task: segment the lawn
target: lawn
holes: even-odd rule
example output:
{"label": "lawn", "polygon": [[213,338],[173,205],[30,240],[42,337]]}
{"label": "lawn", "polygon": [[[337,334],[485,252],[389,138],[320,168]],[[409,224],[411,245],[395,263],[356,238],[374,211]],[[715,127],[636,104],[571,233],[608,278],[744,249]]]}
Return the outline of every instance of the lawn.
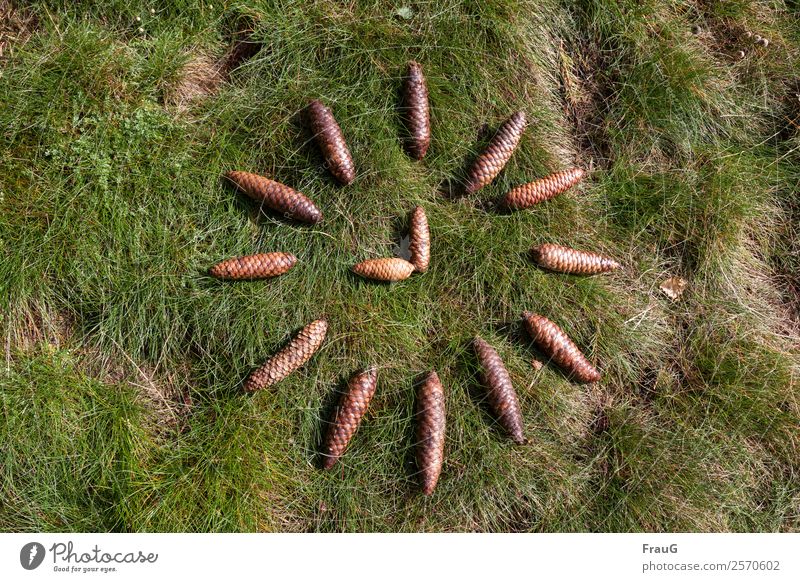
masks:
{"label": "lawn", "polygon": [[[797,2],[728,0],[257,1],[40,1],[0,4],[0,326],[4,354],[0,386],[0,531],[800,531],[800,26]],[[428,370],[438,371],[447,399],[447,433],[443,473],[433,496],[421,496],[413,458],[415,383]],[[319,469],[318,451],[335,399],[352,373],[371,364],[379,367],[377,393],[345,456],[330,472]],[[354,262],[394,254],[416,204],[426,208],[433,237],[430,271],[390,285],[367,281],[349,272]],[[470,340],[478,333],[493,345],[506,363],[520,399],[528,445],[514,445],[488,412]],[[604,374],[596,385],[576,384],[534,350],[519,319],[523,309],[541,313],[559,324]],[[326,219],[311,227],[265,211],[221,178],[232,169],[256,172],[297,188],[317,202]],[[330,323],[326,344],[305,367],[274,387],[248,396],[241,382],[304,325],[322,316]],[[425,159],[414,162],[403,149],[398,93],[410,59],[423,65],[430,92],[433,139]],[[299,112],[315,97],[333,108],[356,162],[356,181],[341,188],[327,172]],[[459,194],[466,167],[508,115],[523,109],[531,121],[512,159],[493,184],[471,195]],[[625,264],[618,272],[588,278],[543,271],[532,262],[527,249],[545,241],[602,252]],[[525,211],[499,212],[493,202],[512,187],[574,165],[587,169],[585,181],[562,196]],[[222,282],[208,276],[209,267],[227,257],[272,251],[293,252],[300,261],[287,275],[264,281]],[[671,276],[687,281],[684,293],[672,300],[659,287]]]}

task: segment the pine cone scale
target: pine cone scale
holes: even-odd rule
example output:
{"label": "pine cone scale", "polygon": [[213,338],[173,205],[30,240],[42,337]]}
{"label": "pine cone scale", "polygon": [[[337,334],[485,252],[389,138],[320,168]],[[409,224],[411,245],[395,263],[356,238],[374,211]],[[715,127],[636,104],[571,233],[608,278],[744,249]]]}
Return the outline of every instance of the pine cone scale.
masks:
{"label": "pine cone scale", "polygon": [[503,200],[503,205],[510,209],[524,209],[544,201],[549,200],[564,192],[582,180],[584,176],[584,170],[580,168],[573,168],[552,174],[544,178],[530,182],[514,188],[506,194]]}
{"label": "pine cone scale", "polygon": [[368,370],[353,376],[348,383],[347,391],[343,394],[328,432],[323,451],[323,468],[330,469],[342,455],[346,449],[352,437],[358,428],[373,396],[377,385],[377,371],[374,367]]}
{"label": "pine cone scale", "polygon": [[475,160],[468,173],[465,188],[466,194],[474,193],[490,183],[499,174],[511,157],[519,142],[527,124],[525,113],[519,110],[502,124],[483,152]]}
{"label": "pine cone scale", "polygon": [[254,173],[239,171],[230,171],[226,173],[226,177],[249,196],[270,208],[297,220],[313,224],[320,222],[323,217],[322,213],[310,199],[301,193],[285,185]]}
{"label": "pine cone scale", "polygon": [[601,374],[588,360],[562,329],[552,321],[540,315],[524,311],[523,318],[526,329],[533,340],[539,348],[559,366],[580,382],[596,382],[600,380]]}
{"label": "pine cone scale", "polygon": [[437,374],[432,371],[424,380],[418,389],[416,421],[416,455],[422,490],[425,495],[431,495],[436,487],[441,473],[444,456],[445,435],[446,423],[444,390]]}
{"label": "pine cone scale", "polygon": [[335,178],[343,185],[349,185],[355,178],[355,169],[353,160],[340,127],[329,108],[320,101],[315,99],[310,102],[307,109],[308,119],[310,128],[327,164],[328,168]]}
{"label": "pine cone scale", "polygon": [[409,249],[411,254],[410,261],[413,264],[416,271],[421,273],[425,272],[428,268],[430,260],[430,232],[427,217],[424,208],[417,206],[412,213],[410,224],[410,244]]}
{"label": "pine cone scale", "polygon": [[297,258],[290,253],[273,252],[275,253],[265,253],[233,258],[222,261],[213,266],[209,271],[212,276],[222,279],[229,279],[233,280],[267,278],[286,273],[297,264]]}
{"label": "pine cone scale", "polygon": [[308,361],[321,346],[325,338],[328,327],[326,320],[320,319],[312,322],[303,328],[286,346],[250,375],[244,384],[244,391],[251,392],[262,389],[273,385],[285,378]]}
{"label": "pine cone scale", "polygon": [[414,272],[414,265],[408,261],[400,258],[380,258],[376,259],[371,259],[360,262],[352,267],[353,272],[363,277],[382,281],[393,282],[400,281],[408,278]]}
{"label": "pine cone scale", "polygon": [[487,399],[499,422],[517,444],[526,443],[523,433],[523,422],[518,398],[507,370],[495,349],[479,336],[472,342],[480,364],[483,370],[482,380],[487,390]]}
{"label": "pine cone scale", "polygon": [[425,155],[430,144],[431,135],[429,99],[426,81],[421,66],[412,60],[408,66],[408,72],[403,89],[403,105],[409,136],[406,142],[406,148],[409,154],[416,160],[421,160]]}
{"label": "pine cone scale", "polygon": [[532,248],[531,253],[535,261],[541,266],[552,271],[575,274],[594,274],[612,271],[621,267],[620,263],[603,255],[589,251],[584,251],[550,243],[546,243]]}

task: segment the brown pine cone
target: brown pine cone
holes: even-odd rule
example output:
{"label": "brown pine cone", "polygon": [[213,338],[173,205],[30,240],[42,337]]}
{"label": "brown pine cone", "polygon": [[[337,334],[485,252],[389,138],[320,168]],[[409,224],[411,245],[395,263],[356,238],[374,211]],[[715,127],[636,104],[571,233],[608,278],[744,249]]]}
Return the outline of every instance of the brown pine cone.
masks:
{"label": "brown pine cone", "polygon": [[320,319],[312,322],[303,328],[285,347],[272,357],[263,365],[251,374],[244,384],[244,391],[251,392],[271,386],[282,380],[309,360],[322,344],[326,336],[328,325],[325,319]]}
{"label": "brown pine cone", "polygon": [[223,279],[252,279],[273,277],[287,272],[296,264],[297,258],[291,253],[272,252],[227,259],[213,266],[209,271],[212,276]]}
{"label": "brown pine cone", "polygon": [[355,172],[353,160],[345,141],[344,136],[330,109],[323,105],[321,101],[315,99],[310,102],[307,110],[309,126],[321,150],[327,166],[336,179],[343,185],[349,185],[355,178]]}
{"label": "brown pine cone", "polygon": [[436,372],[432,371],[421,384],[418,391],[416,421],[416,452],[417,462],[423,492],[426,496],[432,494],[437,484],[441,472],[444,456],[446,418],[445,413],[445,400],[443,388]]}
{"label": "brown pine cone", "polygon": [[410,261],[414,266],[415,270],[420,273],[425,272],[428,268],[430,260],[430,233],[427,219],[424,207],[418,206],[412,212],[410,224]]}
{"label": "brown pine cone", "polygon": [[554,361],[558,365],[574,377],[578,382],[595,382],[600,380],[601,375],[559,326],[543,316],[525,311],[523,317],[526,329],[538,348]]}
{"label": "brown pine cone", "polygon": [[375,367],[354,375],[349,381],[347,391],[342,396],[333,421],[330,426],[323,450],[323,468],[330,469],[344,452],[351,438],[357,429],[375,392],[377,381],[377,371]]}
{"label": "brown pine cone", "polygon": [[290,218],[313,224],[320,222],[323,217],[322,213],[311,200],[301,193],[285,185],[254,173],[239,171],[230,171],[226,173],[226,177],[253,199],[261,202],[268,207],[276,211],[283,213]]}
{"label": "brown pine cone", "polygon": [[398,258],[379,258],[366,260],[357,264],[352,267],[353,272],[364,277],[377,280],[394,282],[406,279],[411,275],[414,270],[414,265],[404,259]]}
{"label": "brown pine cone", "polygon": [[409,154],[416,160],[421,160],[427,151],[431,140],[430,114],[427,85],[421,67],[418,63],[411,61],[408,65],[408,72],[403,89],[403,109],[409,136],[406,142],[406,148]]}
{"label": "brown pine cone", "polygon": [[552,174],[544,178],[516,187],[507,193],[503,200],[503,205],[510,209],[523,209],[544,201],[549,200],[564,192],[581,180],[585,174],[583,168],[573,168]]}
{"label": "brown pine cone", "polygon": [[582,251],[559,245],[548,243],[531,248],[531,253],[535,261],[541,266],[552,271],[576,274],[595,274],[611,271],[622,267],[619,263],[608,257],[589,251]]}
{"label": "brown pine cone", "polygon": [[483,369],[482,382],[487,389],[487,395],[489,403],[499,422],[517,444],[524,444],[526,440],[523,435],[523,422],[517,395],[514,389],[509,375],[500,357],[494,348],[481,338],[476,336],[473,343],[474,348],[480,364]]}
{"label": "brown pine cone", "polygon": [[527,124],[526,117],[524,111],[518,111],[502,124],[484,151],[474,162],[468,174],[465,189],[467,194],[473,193],[487,185],[497,176],[509,160],[520,140],[522,134]]}

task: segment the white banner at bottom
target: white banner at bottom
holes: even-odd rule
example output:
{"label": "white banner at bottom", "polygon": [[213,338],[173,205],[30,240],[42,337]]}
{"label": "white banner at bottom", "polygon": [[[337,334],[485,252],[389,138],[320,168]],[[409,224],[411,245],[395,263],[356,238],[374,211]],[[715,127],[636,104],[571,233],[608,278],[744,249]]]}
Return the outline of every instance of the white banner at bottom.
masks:
{"label": "white banner at bottom", "polygon": [[170,580],[184,580],[190,576],[205,579],[314,579],[355,581],[364,580],[550,580],[578,577],[594,580],[800,580],[800,534],[1,534],[0,539],[0,580]]}

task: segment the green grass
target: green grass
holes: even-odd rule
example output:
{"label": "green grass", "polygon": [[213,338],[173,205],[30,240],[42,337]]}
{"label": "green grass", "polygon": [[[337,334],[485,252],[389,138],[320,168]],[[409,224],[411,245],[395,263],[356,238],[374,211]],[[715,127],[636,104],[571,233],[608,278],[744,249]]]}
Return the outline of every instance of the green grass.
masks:
{"label": "green grass", "polygon": [[[214,2],[173,1],[132,7],[128,2],[33,2],[38,28],[0,62],[0,308],[6,362],[0,376],[0,530],[18,531],[797,531],[800,526],[800,446],[797,186],[800,181],[797,86],[800,50],[797,19],[783,2],[486,1],[418,2]],[[414,382],[428,369],[437,370],[447,390],[448,428],[444,472],[433,498],[419,495],[413,462]],[[331,404],[351,372],[372,363],[380,366],[378,392],[345,457],[332,472],[319,471],[315,457]],[[486,411],[468,341],[478,333],[498,348],[519,391],[529,446],[512,446]],[[537,372],[518,317],[524,309],[540,312],[560,324],[605,372],[598,386],[578,386],[549,364]],[[358,260],[389,255],[414,205],[426,206],[433,234],[431,270],[399,284],[377,285],[348,273]],[[180,113],[169,102],[197,54],[221,57],[241,19],[250,19],[264,48],[211,94]],[[452,200],[440,194],[444,183],[459,178],[491,130],[518,108],[532,120],[517,152],[495,183],[474,195]],[[295,225],[259,209],[220,180],[227,169],[255,171],[292,185],[320,203],[326,221],[314,227]],[[303,325],[324,315],[330,322],[329,338],[311,363],[276,387],[248,397],[240,382]],[[410,160],[401,149],[397,91],[408,59],[423,63],[432,99],[433,143],[423,163]],[[314,96],[332,106],[354,155],[359,177],[347,188],[334,185],[296,114]],[[607,252],[627,265],[611,276],[584,278],[541,272],[525,254],[530,245],[548,241]],[[568,194],[528,211],[502,215],[485,205],[512,186],[576,164],[592,169],[587,180]],[[293,252],[301,261],[288,275],[268,281],[221,284],[205,275],[209,265],[230,256],[271,251]],[[672,274],[690,281],[680,301],[666,299],[657,286]],[[745,29],[771,39],[767,50],[743,39]],[[609,419],[608,431],[595,430],[598,415]]]}

